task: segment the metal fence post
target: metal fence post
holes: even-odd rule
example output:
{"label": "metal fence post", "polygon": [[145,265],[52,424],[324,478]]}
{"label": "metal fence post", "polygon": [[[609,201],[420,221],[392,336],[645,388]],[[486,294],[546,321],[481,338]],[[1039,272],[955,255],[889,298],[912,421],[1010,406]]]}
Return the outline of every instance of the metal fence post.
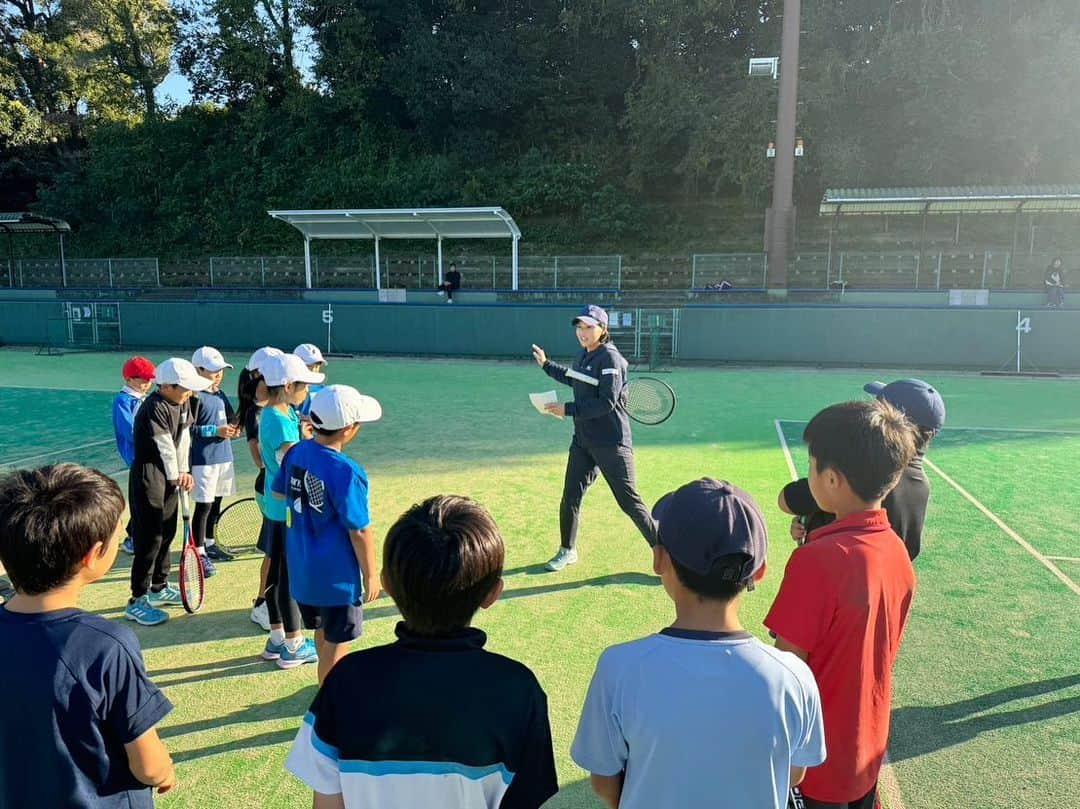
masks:
{"label": "metal fence post", "polygon": [[209,274],[210,286],[213,287],[214,285],[214,257],[209,258]]}
{"label": "metal fence post", "polygon": [[493,291],[496,287],[496,261],[494,256],[491,257],[492,284]]}
{"label": "metal fence post", "polygon": [[987,281],[988,263],[990,262],[992,254],[989,250],[984,253],[984,262],[981,289],[987,289]]}
{"label": "metal fence post", "polygon": [[113,262],[111,257],[107,261],[108,270],[109,286],[112,287],[114,286],[113,277]]}
{"label": "metal fence post", "polygon": [[1013,255],[1012,251],[1006,252],[1006,260],[1003,278],[1002,289],[1006,289],[1010,278],[1012,267],[1012,259]]}
{"label": "metal fence post", "polygon": [[553,262],[554,260],[553,281],[553,289],[559,289],[558,281],[558,277],[559,261],[558,256],[555,256]]}
{"label": "metal fence post", "polygon": [[691,284],[691,289],[697,289],[696,279],[696,275],[697,263],[698,254],[692,254],[692,261]]}
{"label": "metal fence post", "polygon": [[939,291],[941,288],[941,276],[943,260],[943,251],[939,251],[938,256],[937,268],[936,273],[936,287]]}
{"label": "metal fence post", "polygon": [[155,256],[154,263],[155,275],[157,286],[159,287],[161,286],[160,273],[160,259]]}
{"label": "metal fence post", "polygon": [[622,258],[623,259],[622,254],[617,254],[617,270],[616,289],[621,291]]}
{"label": "metal fence post", "polygon": [[264,287],[266,286],[266,261],[265,257],[259,257],[260,264],[261,282],[261,286]]}
{"label": "metal fence post", "polygon": [[845,252],[841,251],[839,255],[838,282],[841,288],[842,293],[844,284],[843,279],[843,272],[844,266]]}
{"label": "metal fence post", "polygon": [[919,288],[919,277],[921,266],[921,257],[918,253],[914,255],[915,263],[915,283],[914,288],[917,289]]}

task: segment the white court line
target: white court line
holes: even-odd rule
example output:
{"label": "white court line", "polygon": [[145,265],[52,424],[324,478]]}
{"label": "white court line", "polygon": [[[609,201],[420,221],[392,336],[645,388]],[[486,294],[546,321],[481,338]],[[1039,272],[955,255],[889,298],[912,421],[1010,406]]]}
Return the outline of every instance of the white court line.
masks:
{"label": "white court line", "polygon": [[11,461],[4,461],[3,464],[11,466],[18,466],[27,461],[38,459],[89,448],[113,443],[114,439],[105,439],[99,441],[52,451],[35,455],[25,457]]}
{"label": "white court line", "polygon": [[924,464],[930,468],[994,523],[1011,539],[1019,545],[1050,571],[1070,589],[1080,597],[1080,586],[1067,576],[1047,557],[1041,553],[1006,524],[1002,520],[955,481],[947,475],[936,464],[924,457]]}
{"label": "white court line", "polygon": [[99,393],[115,393],[115,389],[83,388],[79,388],[52,386],[28,385],[17,385],[4,383],[6,384],[0,385],[0,392],[4,389],[33,390],[62,391],[80,393],[86,392]]}
{"label": "white court line", "polygon": [[1051,556],[1047,556],[1046,558],[1053,561],[1078,562],[1080,562],[1080,557],[1073,557]]}
{"label": "white court line", "polygon": [[798,479],[797,471],[785,436],[782,429],[781,424],[784,420],[774,420],[774,424],[787,465],[792,482]]}

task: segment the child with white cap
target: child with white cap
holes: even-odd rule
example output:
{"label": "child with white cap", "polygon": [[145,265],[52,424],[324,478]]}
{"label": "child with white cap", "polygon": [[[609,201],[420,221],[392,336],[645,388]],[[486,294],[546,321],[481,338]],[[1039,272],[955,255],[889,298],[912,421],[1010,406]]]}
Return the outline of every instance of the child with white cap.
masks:
{"label": "child with white cap", "polygon": [[129,476],[129,502],[134,553],[131,569],[131,597],[124,613],[126,618],[145,626],[158,625],[168,620],[168,614],[159,607],[182,604],[179,590],[169,585],[167,579],[170,567],[170,545],[176,533],[179,490],[192,491],[195,482],[189,471],[191,430],[194,419],[192,393],[207,390],[212,382],[199,374],[193,364],[181,358],[171,358],[157,366],[154,379],[159,388],[147,397],[136,413],[133,432],[134,455]]}
{"label": "child with white cap", "polygon": [[[265,471],[258,444],[260,414],[266,401],[266,390],[260,368],[269,358],[284,354],[280,349],[270,346],[264,346],[254,351],[238,377],[238,422],[243,428],[250,455],[258,472],[254,485],[256,501],[260,501],[264,494]],[[270,631],[269,612],[264,596],[269,568],[269,526],[264,518],[256,546],[264,555],[260,569],[259,585],[249,618],[265,631]]]}
{"label": "child with white cap", "polygon": [[226,368],[233,368],[216,348],[204,345],[193,353],[192,362],[199,374],[212,382],[206,392],[197,397],[194,433],[191,452],[191,470],[195,485],[193,493],[195,504],[192,520],[192,535],[199,552],[205,577],[213,576],[216,571],[212,560],[231,561],[234,556],[216,546],[214,539],[214,528],[223,497],[235,494],[235,477],[231,439],[239,434],[235,413],[227,396],[220,388]]}
{"label": "child with white cap", "polygon": [[[316,344],[309,343],[301,343],[294,348],[293,353],[302,359],[309,370],[317,373],[323,371],[327,363],[321,351]],[[325,386],[319,384],[311,384],[308,388],[308,394],[303,403],[297,408],[302,417],[307,417],[310,411],[312,397]]]}
{"label": "child with white cap", "polygon": [[335,664],[349,651],[348,644],[362,634],[363,604],[373,601],[380,594],[380,581],[375,559],[376,540],[371,524],[368,500],[368,480],[365,470],[342,450],[359,434],[362,424],[379,420],[383,412],[378,401],[346,385],[329,385],[318,392],[312,399],[310,417],[314,433],[313,440],[300,442],[289,450],[270,486],[272,494],[286,501],[286,544],[290,586],[307,629],[314,630],[321,684]]}
{"label": "child with white cap", "polygon": [[[267,521],[270,557],[265,596],[271,626],[270,635],[262,654],[264,659],[276,661],[280,668],[290,668],[318,661],[315,645],[302,637],[300,611],[290,593],[285,537],[286,506],[283,500],[266,494],[260,501],[263,514]],[[267,388],[267,402],[259,419],[259,450],[266,472],[266,481],[274,481],[286,452],[302,440],[300,419],[295,409],[306,397],[308,384],[322,382],[325,378],[323,374],[310,371],[301,358],[293,354],[282,354],[268,359],[259,366]]]}

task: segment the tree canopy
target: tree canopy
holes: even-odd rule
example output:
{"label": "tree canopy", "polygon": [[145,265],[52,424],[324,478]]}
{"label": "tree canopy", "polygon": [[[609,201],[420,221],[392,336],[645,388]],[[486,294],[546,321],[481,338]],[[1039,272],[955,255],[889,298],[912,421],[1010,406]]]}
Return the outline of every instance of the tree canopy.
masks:
{"label": "tree canopy", "polygon": [[[290,235],[265,216],[268,208],[503,204],[520,220],[530,241],[581,251],[602,239],[632,246],[684,246],[689,232],[716,242],[724,232],[723,217],[762,207],[770,194],[770,165],[764,146],[773,139],[776,83],[746,76],[749,57],[777,55],[782,0],[102,0],[0,0],[0,209],[35,208],[81,227],[80,249],[101,255],[257,252],[291,245]],[[808,153],[798,164],[797,193],[804,202],[816,201],[824,186],[1042,183],[1080,180],[1080,156],[1071,139],[1080,117],[1080,4],[1071,0],[803,0],[799,132]],[[161,105],[159,89],[171,71],[188,79],[192,96],[179,105]]]}

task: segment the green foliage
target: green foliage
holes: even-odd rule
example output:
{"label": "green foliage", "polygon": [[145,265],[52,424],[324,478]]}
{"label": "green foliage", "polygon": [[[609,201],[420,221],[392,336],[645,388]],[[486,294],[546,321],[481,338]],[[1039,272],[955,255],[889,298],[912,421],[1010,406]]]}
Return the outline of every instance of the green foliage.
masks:
{"label": "green foliage", "polygon": [[[746,77],[747,58],[778,52],[781,0],[719,0],[550,3],[542,0],[277,0],[71,0],[35,5],[26,0],[0,0],[0,209],[27,204],[81,223],[77,252],[182,254],[296,249],[292,234],[264,214],[269,207],[503,205],[518,217],[536,247],[574,250],[606,240],[632,246],[758,241],[759,222],[742,220],[744,209],[758,211],[770,195],[772,165],[764,150],[774,135],[776,83]],[[797,194],[812,206],[825,186],[1075,182],[1080,166],[1072,135],[1080,121],[1080,7],[1069,0],[803,0],[799,126],[808,153],[797,165]],[[153,98],[171,60],[192,83],[194,97],[185,108],[160,116]]]}

